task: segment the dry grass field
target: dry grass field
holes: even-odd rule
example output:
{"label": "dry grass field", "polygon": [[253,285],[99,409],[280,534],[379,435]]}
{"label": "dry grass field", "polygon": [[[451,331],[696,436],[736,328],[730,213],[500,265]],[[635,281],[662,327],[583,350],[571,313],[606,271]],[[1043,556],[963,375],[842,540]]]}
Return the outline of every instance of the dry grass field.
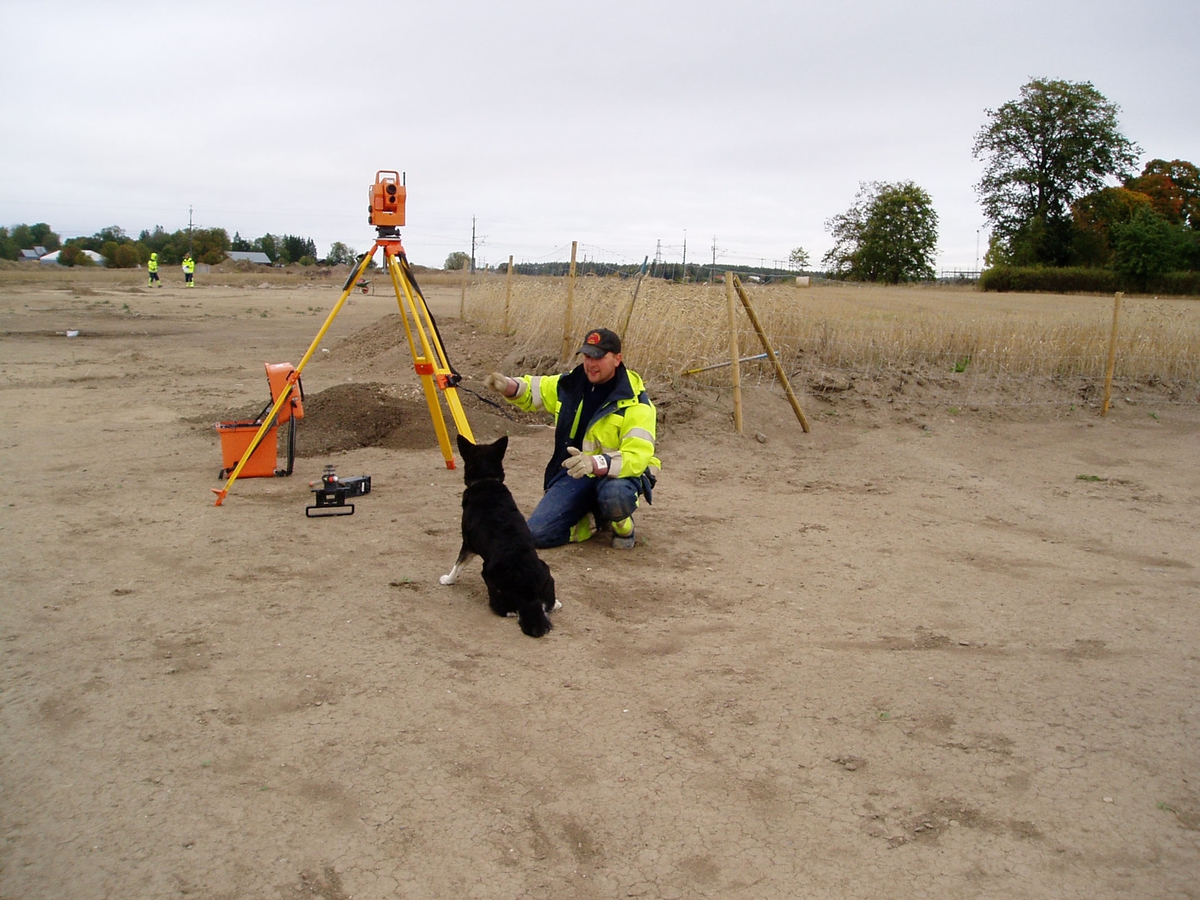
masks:
{"label": "dry grass field", "polygon": [[[892,371],[914,368],[984,377],[1104,377],[1113,317],[1113,298],[980,293],[963,287],[840,285],[805,288],[785,284],[748,287],[760,319],[786,366],[802,373],[822,368],[851,372]],[[643,281],[630,317],[629,351],[658,376],[668,377],[700,363],[729,359],[726,292],[723,285],[676,285],[648,279]],[[1194,299],[1129,298],[1123,300],[1115,372],[1117,377],[1190,386],[1200,383],[1200,303]],[[511,293],[509,315],[517,341],[551,352],[560,347],[567,289],[564,279],[517,279]],[[577,278],[573,312],[576,323],[601,322],[611,327],[623,320],[633,296],[634,280]],[[508,286],[501,276],[471,286],[468,315],[495,330],[502,330]],[[746,354],[761,352],[757,336],[738,306],[739,344]]]}
{"label": "dry grass field", "polygon": [[[548,637],[533,641],[490,613],[477,567],[452,588],[438,584],[458,551],[461,472],[444,466],[387,280],[349,298],[303,375],[306,397],[293,476],[239,479],[220,508],[216,421],[255,414],[268,397],[263,362],[299,361],[338,296],[346,271],[215,271],[149,291],[140,272],[0,268],[0,461],[8,477],[0,523],[0,899],[135,898],[606,898],[760,900],[791,898],[1200,898],[1200,385],[1200,308],[1195,301],[1125,297],[1112,410],[1099,417],[1112,298],[982,295],[959,289],[747,286],[813,427],[803,433],[769,366],[745,364],[745,435],[733,431],[728,369],[681,373],[729,358],[724,288],[643,283],[626,337],[626,361],[645,376],[658,410],[662,477],[627,553],[600,540],[544,551],[563,603]],[[507,482],[526,514],[537,501],[551,438],[545,420],[489,405],[481,382],[489,371],[555,371],[562,346],[565,283],[519,278],[505,319],[506,280],[480,277],[462,294],[458,276],[421,273],[478,439],[510,435]],[[352,516],[319,521],[304,514],[324,465],[374,480]],[[581,278],[571,331],[620,321],[634,283]],[[751,327],[739,312],[741,353],[760,352]]]}

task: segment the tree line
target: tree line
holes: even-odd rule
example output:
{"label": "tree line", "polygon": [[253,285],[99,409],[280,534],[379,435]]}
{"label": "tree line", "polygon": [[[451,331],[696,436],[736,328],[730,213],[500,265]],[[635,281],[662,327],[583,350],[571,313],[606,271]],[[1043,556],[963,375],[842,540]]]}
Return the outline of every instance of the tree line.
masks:
{"label": "tree line", "polygon": [[[1143,151],[1119,130],[1119,108],[1089,83],[1035,78],[1020,88],[1020,97],[985,113],[986,122],[975,137],[973,155],[984,163],[984,175],[975,187],[990,230],[985,262],[994,283],[1012,283],[1009,270],[1023,269],[1022,283],[1036,283],[1036,271],[1056,270],[1055,283],[1061,285],[1068,270],[1078,270],[1078,285],[1096,284],[1101,271],[1113,282],[1136,290],[1159,284],[1185,286],[1200,281],[1200,172],[1190,160],[1153,158],[1138,172],[1133,165]],[[828,273],[837,278],[894,283],[933,278],[939,220],[928,192],[912,181],[861,183],[851,208],[824,222],[835,244],[821,259]],[[200,262],[220,262],[229,250],[259,250],[277,263],[354,263],[354,251],[338,241],[322,261],[312,240],[293,235],[230,239],[224,229],[144,230],[135,241],[114,225],[88,238],[73,238],[62,245],[64,264],[91,262],[80,251],[96,250],[110,267],[142,265],[154,251],[164,263],[178,263],[189,248]],[[0,228],[0,256],[15,259],[21,249],[38,244],[56,250],[60,241],[46,223]],[[649,273],[686,280],[695,278],[705,266],[678,266]],[[790,252],[791,271],[807,271],[809,254],[799,246]],[[553,275],[567,264],[517,265],[517,271]],[[639,268],[593,263],[597,274],[631,274]],[[447,258],[446,269],[460,269],[467,254],[458,251]],[[1165,277],[1191,272],[1187,279]]]}
{"label": "tree line", "polygon": [[[986,165],[976,189],[990,229],[986,261],[994,284],[1013,282],[1010,269],[1082,269],[1074,281],[1080,285],[1114,283],[1136,289],[1167,282],[1165,275],[1200,270],[1200,173],[1191,161],[1152,159],[1138,173],[1133,166],[1142,150],[1119,130],[1118,108],[1090,84],[1035,78],[1021,88],[1019,98],[985,113],[987,121],[976,135],[972,154]],[[849,279],[892,283],[933,278],[938,222],[929,193],[911,181],[895,183],[863,182],[850,209],[825,221],[835,245],[821,259],[831,276]],[[792,251],[791,264],[796,270],[807,264],[808,254],[800,247]],[[1176,278],[1169,282],[1182,287],[1195,282],[1196,278]],[[1036,273],[1025,273],[1021,283],[1036,283]],[[1065,272],[1055,272],[1053,283],[1063,285]],[[1095,269],[1109,274],[1101,279]]]}
{"label": "tree line", "polygon": [[224,228],[191,228],[168,232],[160,226],[142,230],[135,239],[118,226],[108,226],[90,236],[71,238],[64,242],[47,223],[0,227],[0,258],[14,260],[19,258],[21,250],[42,246],[48,252],[59,251],[59,263],[66,266],[95,264],[83,251],[93,251],[103,257],[105,266],[111,268],[132,268],[145,265],[152,253],[157,253],[160,264],[170,265],[179,264],[188,253],[199,263],[216,264],[224,260],[230,251],[255,251],[264,253],[273,264],[327,265],[350,264],[356,260],[355,252],[342,242],[334,242],[325,258],[319,258],[315,242],[310,238],[290,234],[278,235],[266,234],[253,240],[243,239],[237,232],[232,240]]}
{"label": "tree line", "polygon": [[61,240],[48,223],[37,223],[32,225],[21,224],[10,227],[0,227],[0,258],[14,260],[19,258],[21,250],[42,247],[49,253],[61,248]]}
{"label": "tree line", "polygon": [[[767,281],[793,276],[795,271],[763,266],[747,266],[713,265],[706,263],[678,263],[649,261],[644,264],[625,264],[609,263],[593,260],[578,260],[575,267],[576,277],[595,276],[599,277],[614,276],[621,278],[635,278],[640,275],[676,282],[697,282],[721,279],[725,271],[734,268],[741,276]],[[541,262],[513,262],[512,267],[513,274],[533,276],[569,277],[571,265],[568,261],[557,260]],[[465,265],[469,266],[470,255],[463,251],[454,251],[447,256],[443,266],[445,271],[462,271]],[[501,275],[508,274],[509,264],[505,262],[494,266],[478,267],[474,271],[485,271]]]}
{"label": "tree line", "polygon": [[1019,98],[987,112],[988,123],[977,133],[973,154],[986,162],[984,176],[976,188],[991,229],[986,262],[993,267],[1102,269],[1114,272],[1125,286],[1141,290],[1166,274],[1200,269],[1200,173],[1191,161],[1152,159],[1138,173],[1134,165],[1142,149],[1121,132],[1118,121],[1119,108],[1088,83],[1035,79],[1022,87]]}

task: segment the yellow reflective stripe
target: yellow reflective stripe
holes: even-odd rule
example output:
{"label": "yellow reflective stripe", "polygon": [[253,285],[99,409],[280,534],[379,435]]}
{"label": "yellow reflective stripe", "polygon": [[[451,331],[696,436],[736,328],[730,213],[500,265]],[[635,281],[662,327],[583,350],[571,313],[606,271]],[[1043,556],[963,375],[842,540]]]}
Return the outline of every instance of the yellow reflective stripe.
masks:
{"label": "yellow reflective stripe", "polygon": [[610,463],[608,473],[608,477],[619,477],[623,462],[622,454],[618,451],[608,454],[610,457]]}
{"label": "yellow reflective stripe", "polygon": [[540,387],[542,376],[530,376],[530,387],[532,403],[535,410],[544,410],[545,406]]}
{"label": "yellow reflective stripe", "polygon": [[651,432],[644,428],[634,427],[625,432],[624,438],[638,438],[646,441],[652,444],[654,443],[654,436]]}

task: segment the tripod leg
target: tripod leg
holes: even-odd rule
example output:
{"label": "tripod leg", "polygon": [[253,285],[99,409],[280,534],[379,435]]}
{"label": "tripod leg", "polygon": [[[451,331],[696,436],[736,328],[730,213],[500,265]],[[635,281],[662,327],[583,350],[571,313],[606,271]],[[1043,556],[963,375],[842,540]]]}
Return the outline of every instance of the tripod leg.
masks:
{"label": "tripod leg", "polygon": [[458,432],[474,444],[474,438],[463,409],[457,388],[449,387],[444,391],[447,405],[450,409]]}
{"label": "tripod leg", "polygon": [[[451,376],[452,370],[435,323],[422,294],[409,274],[406,260],[400,259],[397,266],[406,297],[413,311],[414,318],[420,323],[421,329],[423,352],[434,361],[436,374]],[[450,410],[457,431],[474,444],[474,437],[469,424],[456,387],[452,383],[443,389],[447,406]]]}
{"label": "tripod leg", "polygon": [[421,379],[432,421],[442,453],[448,469],[455,469],[453,453],[444,416],[440,407],[436,389],[432,375],[422,373]]}
{"label": "tripod leg", "polygon": [[[453,453],[445,420],[437,394],[434,375],[450,375],[447,365],[438,366],[441,361],[435,358],[421,311],[428,315],[423,298],[414,291],[399,262],[400,256],[388,247],[384,247],[389,271],[414,361],[414,368],[420,378],[437,438],[448,469],[455,469]],[[414,335],[414,329],[420,344],[419,350]]]}
{"label": "tripod leg", "polygon": [[[353,289],[353,285],[366,269],[380,243],[376,243],[364,257],[358,269],[347,281],[341,296],[328,315],[309,348],[291,375],[289,380],[298,379],[302,371],[316,351],[321,341]],[[256,434],[249,444],[245,453],[230,475],[223,489],[211,489],[218,496],[214,505],[221,506],[229,490],[275,420],[284,403],[290,401],[291,390],[283,390]]]}

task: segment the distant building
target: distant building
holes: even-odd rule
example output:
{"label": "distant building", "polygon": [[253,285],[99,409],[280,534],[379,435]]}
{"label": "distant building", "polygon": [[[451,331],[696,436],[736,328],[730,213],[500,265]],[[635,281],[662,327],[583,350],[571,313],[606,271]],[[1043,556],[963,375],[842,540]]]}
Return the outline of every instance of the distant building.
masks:
{"label": "distant building", "polygon": [[39,261],[47,252],[45,247],[39,245],[29,249],[22,249],[20,252],[19,260],[24,261]]}
{"label": "distant building", "polygon": [[250,251],[231,251],[227,253],[227,258],[236,261],[248,261],[255,264],[271,266],[271,259],[264,252]]}
{"label": "distant building", "polygon": [[[55,252],[45,254],[39,257],[39,263],[47,265],[58,265],[58,259],[61,251],[53,251]],[[82,254],[87,256],[94,263],[99,266],[105,266],[105,259],[102,255],[95,251],[87,250],[82,250]]]}

